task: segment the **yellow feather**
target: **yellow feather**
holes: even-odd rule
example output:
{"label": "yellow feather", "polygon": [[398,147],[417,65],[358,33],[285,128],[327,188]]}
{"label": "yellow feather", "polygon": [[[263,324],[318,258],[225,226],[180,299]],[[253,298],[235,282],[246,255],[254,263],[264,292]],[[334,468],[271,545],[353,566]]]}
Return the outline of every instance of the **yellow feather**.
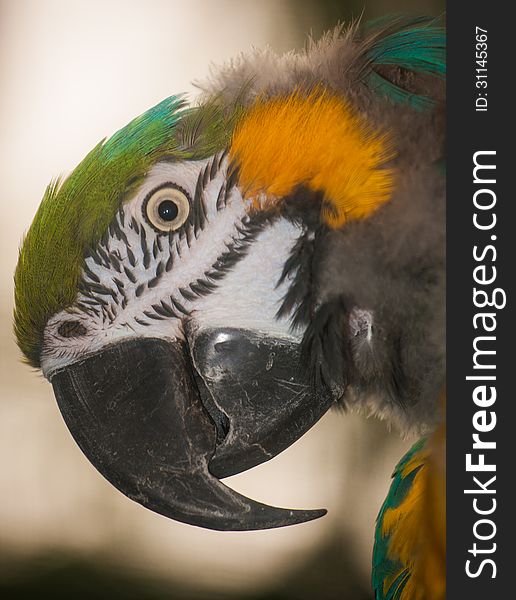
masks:
{"label": "yellow feather", "polygon": [[332,228],[340,227],[349,220],[367,217],[381,205],[390,199],[393,187],[394,172],[384,164],[395,156],[386,133],[377,132],[355,112],[347,101],[322,89],[317,89],[305,96],[297,91],[288,96],[267,100],[259,99],[245,114],[235,129],[230,148],[230,159],[239,166],[239,182],[249,198],[266,194],[268,204],[276,202],[293,191],[296,186],[305,185],[311,190],[323,192],[322,218]]}

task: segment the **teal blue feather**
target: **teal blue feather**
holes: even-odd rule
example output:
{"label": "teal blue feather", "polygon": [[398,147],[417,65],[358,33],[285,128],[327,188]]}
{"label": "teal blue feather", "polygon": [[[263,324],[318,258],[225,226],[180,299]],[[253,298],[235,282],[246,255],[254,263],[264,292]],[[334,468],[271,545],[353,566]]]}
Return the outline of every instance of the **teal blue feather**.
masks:
{"label": "teal blue feather", "polygon": [[107,161],[114,160],[128,152],[137,151],[142,154],[148,154],[161,147],[170,137],[172,131],[188,109],[184,110],[186,103],[182,95],[174,95],[165,99],[136,118],[106,141],[102,147],[102,158]]}
{"label": "teal blue feather", "polygon": [[446,71],[446,36],[444,28],[435,24],[435,21],[422,18],[405,19],[398,17],[392,18],[373,23],[373,29],[380,29],[373,35],[373,41],[368,52],[368,57],[371,62],[371,70],[367,77],[367,82],[371,89],[395,103],[408,105],[420,111],[430,110],[434,104],[434,100],[428,96],[411,93],[390,81],[375,71],[373,67],[384,66],[396,66],[417,73],[444,78]]}

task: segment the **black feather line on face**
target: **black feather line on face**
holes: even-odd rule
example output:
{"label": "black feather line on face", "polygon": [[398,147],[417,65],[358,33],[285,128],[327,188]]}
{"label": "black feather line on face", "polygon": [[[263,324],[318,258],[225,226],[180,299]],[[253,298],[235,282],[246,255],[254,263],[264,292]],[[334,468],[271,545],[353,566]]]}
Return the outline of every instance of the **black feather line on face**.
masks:
{"label": "black feather line on face", "polygon": [[160,261],[157,265],[155,273],[156,278],[160,278],[164,272],[165,268],[165,267],[164,263]]}
{"label": "black feather line on face", "polygon": [[304,231],[292,249],[290,255],[285,264],[277,286],[287,281],[292,281],[284,297],[276,316],[278,318],[290,317],[293,329],[307,325],[311,318],[316,301],[317,288],[316,275],[320,269],[322,250],[327,231],[326,227],[320,225],[320,208],[322,200],[322,194],[300,186],[290,195],[282,199],[280,204],[282,216],[303,227]]}
{"label": "black feather line on face", "polygon": [[136,266],[136,259],[133,252],[132,252],[126,237],[126,249],[127,257],[131,266],[134,267]]}
{"label": "black feather line on face", "polygon": [[137,221],[134,216],[131,219],[131,225],[130,223],[131,228],[135,231],[137,235],[140,233],[140,227]]}
{"label": "black feather line on face", "polygon": [[188,310],[177,300],[172,296],[170,296],[170,300],[175,310],[183,315],[187,316],[190,314]]}
{"label": "black feather line on face", "polygon": [[145,227],[141,227],[140,234],[140,241],[143,258],[144,269],[148,269],[150,265],[150,254],[149,249],[147,243]]}
{"label": "black feather line on face", "polygon": [[219,211],[223,209],[226,205],[226,195],[225,193],[226,187],[224,182],[219,191],[216,202],[216,207],[217,211]]}
{"label": "black feather line on face", "polygon": [[84,268],[84,272],[87,278],[96,283],[100,283],[100,279],[95,273],[90,270],[86,263],[85,262]]}
{"label": "black feather line on face", "polygon": [[182,297],[186,300],[191,302],[195,300],[197,298],[196,294],[182,287],[179,287],[178,290]]}
{"label": "black feather line on face", "polygon": [[290,317],[293,329],[298,327],[305,326],[309,323],[316,301],[317,286],[315,277],[320,261],[320,256],[327,230],[320,222],[320,215],[322,199],[322,193],[310,190],[303,186],[299,186],[292,193],[281,200],[280,206],[281,216],[302,227],[304,231],[292,249],[289,257],[285,263],[282,273],[276,285],[278,286],[287,281],[292,281],[276,315],[276,319]]}
{"label": "black feather line on face", "polygon": [[88,301],[85,301],[77,303],[77,307],[83,312],[91,316],[95,316],[99,317],[100,316],[100,312],[93,306],[89,306]]}
{"label": "black feather line on face", "polygon": [[159,282],[160,278],[159,277],[155,277],[153,278],[147,282],[147,285],[149,289],[151,289],[157,286]]}
{"label": "black feather line on face", "polygon": [[290,315],[293,328],[307,324],[310,319],[314,302],[314,285],[312,272],[315,247],[315,235],[308,230],[298,240],[294,246],[289,257],[286,262],[277,286],[283,283],[287,278],[293,280],[290,285],[276,314],[276,318],[284,318]]}
{"label": "black feather line on face", "polygon": [[89,283],[88,288],[91,292],[102,295],[107,296],[111,296],[111,289],[101,284],[93,283]]}
{"label": "black feather line on face", "polygon": [[220,169],[225,158],[228,156],[229,150],[228,148],[225,148],[220,155],[218,159],[217,168]]}
{"label": "black feather line on face", "polygon": [[109,261],[113,267],[118,273],[122,272],[120,261],[116,255],[114,254],[116,253],[110,253],[109,256]]}
{"label": "black feather line on face", "polygon": [[125,274],[131,283],[135,284],[137,281],[137,280],[133,272],[128,268],[124,266],[124,270]]}
{"label": "black feather line on face", "polygon": [[217,258],[211,267],[204,273],[204,278],[210,280],[216,280],[220,279],[240,261],[248,253],[250,246],[262,230],[268,225],[278,218],[278,213],[262,211],[243,218],[241,227],[236,227],[238,234],[231,237],[231,241],[226,243],[225,249]]}
{"label": "black feather line on face", "polygon": [[226,182],[224,194],[224,206],[226,206],[231,193],[236,186],[238,182],[239,172],[237,167],[230,167],[229,171],[229,176]]}
{"label": "black feather line on face", "polygon": [[125,294],[124,289],[124,284],[121,280],[116,277],[113,277],[112,279],[115,284],[116,285],[119,292],[123,295]]}
{"label": "black feather line on face", "polygon": [[134,317],[134,320],[139,324],[145,326],[149,326],[150,324],[143,320],[138,318],[139,317]]}
{"label": "black feather line on face", "polygon": [[96,255],[99,259],[102,266],[107,269],[110,269],[110,263],[108,254],[104,249],[101,244],[99,244],[96,249]]}
{"label": "black feather line on face", "polygon": [[157,314],[164,317],[174,316],[176,315],[171,314],[162,307],[161,304],[155,304],[151,305],[151,307]]}

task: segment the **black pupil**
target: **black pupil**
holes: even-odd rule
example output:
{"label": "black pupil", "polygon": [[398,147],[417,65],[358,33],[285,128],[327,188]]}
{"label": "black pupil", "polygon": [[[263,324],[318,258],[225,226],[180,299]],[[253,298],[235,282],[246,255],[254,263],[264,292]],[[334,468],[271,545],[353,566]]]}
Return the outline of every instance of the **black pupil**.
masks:
{"label": "black pupil", "polygon": [[172,221],[177,217],[178,213],[178,209],[177,205],[174,201],[170,200],[164,200],[159,204],[158,209],[158,213],[160,218],[164,221],[168,222]]}

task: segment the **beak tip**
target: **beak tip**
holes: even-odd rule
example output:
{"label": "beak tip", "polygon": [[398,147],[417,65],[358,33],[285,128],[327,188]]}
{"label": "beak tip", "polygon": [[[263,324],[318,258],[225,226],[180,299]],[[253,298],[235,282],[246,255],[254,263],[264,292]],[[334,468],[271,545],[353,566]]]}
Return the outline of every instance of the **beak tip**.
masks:
{"label": "beak tip", "polygon": [[324,516],[328,513],[327,509],[322,508],[324,509],[317,509],[305,511],[307,515],[308,516],[307,521],[314,520],[318,519]]}
{"label": "beak tip", "polygon": [[280,527],[299,524],[319,519],[327,514],[327,509],[313,509],[311,510],[291,510],[287,512],[291,513],[281,521],[274,525],[269,525],[270,528]]}
{"label": "beak tip", "polygon": [[242,520],[237,526],[234,525],[226,529],[231,530],[238,530],[242,531],[247,530],[257,530],[281,528],[287,526],[297,525],[315,520],[327,514],[327,509],[304,510],[286,509],[275,509],[267,505],[265,513],[262,518],[255,518]]}

